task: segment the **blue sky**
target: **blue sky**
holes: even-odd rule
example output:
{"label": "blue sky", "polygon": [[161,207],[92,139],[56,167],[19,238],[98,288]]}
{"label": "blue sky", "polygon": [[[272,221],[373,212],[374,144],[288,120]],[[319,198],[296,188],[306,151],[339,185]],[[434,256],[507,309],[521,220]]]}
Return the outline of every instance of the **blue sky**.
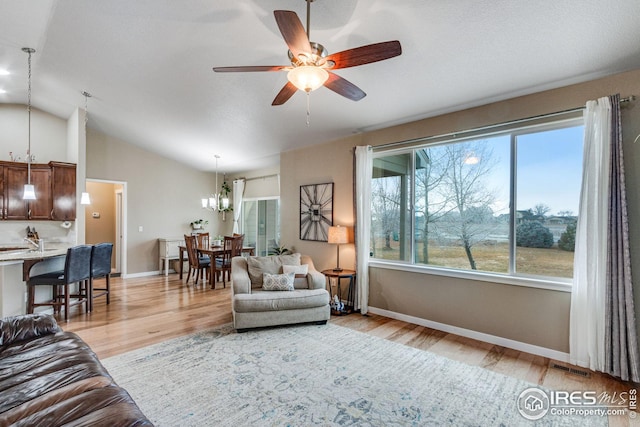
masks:
{"label": "blue sky", "polygon": [[[546,205],[551,209],[549,214],[556,214],[561,211],[571,211],[577,216],[582,175],[582,162],[583,126],[573,127],[532,133],[518,136],[517,169],[517,210],[523,210],[531,208],[540,203]],[[497,198],[494,204],[495,214],[508,213],[509,191],[509,136],[493,137],[486,141],[492,147],[494,158],[498,163],[488,178],[489,188],[495,191]]]}

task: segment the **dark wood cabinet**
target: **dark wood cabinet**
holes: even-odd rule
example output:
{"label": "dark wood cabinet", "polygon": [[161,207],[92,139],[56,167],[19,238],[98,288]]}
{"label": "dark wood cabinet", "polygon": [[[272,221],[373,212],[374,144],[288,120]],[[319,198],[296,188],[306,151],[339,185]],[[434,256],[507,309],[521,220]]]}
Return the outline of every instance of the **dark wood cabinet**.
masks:
{"label": "dark wood cabinet", "polygon": [[49,164],[51,171],[52,191],[53,207],[51,213],[51,219],[63,221],[70,220],[75,220],[76,216],[76,164],[57,162],[50,162]]}
{"label": "dark wood cabinet", "polygon": [[28,203],[28,219],[35,220],[46,220],[50,219],[52,204],[51,178],[51,171],[48,165],[32,165],[31,172],[31,182],[34,186],[36,196],[36,200],[30,200]]}
{"label": "dark wood cabinet", "polygon": [[3,198],[4,204],[3,219],[27,219],[28,215],[28,203],[23,198],[24,184],[27,183],[27,164],[14,164],[3,166]]}
{"label": "dark wood cabinet", "polygon": [[0,162],[0,218],[6,220],[75,220],[76,210],[76,165],[71,163],[53,162],[46,164],[31,164],[31,182],[34,186],[37,200],[27,201],[23,200],[23,185],[27,183],[28,169],[27,163],[11,162]]}

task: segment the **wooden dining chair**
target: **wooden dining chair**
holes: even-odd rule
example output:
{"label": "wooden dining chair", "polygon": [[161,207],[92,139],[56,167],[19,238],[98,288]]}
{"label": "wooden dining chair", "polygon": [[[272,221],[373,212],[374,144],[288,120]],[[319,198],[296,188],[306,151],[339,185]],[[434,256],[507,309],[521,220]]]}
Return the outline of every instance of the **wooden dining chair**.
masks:
{"label": "wooden dining chair", "polygon": [[215,261],[213,266],[212,289],[215,289],[215,283],[222,276],[223,285],[226,289],[226,281],[231,279],[231,261],[233,257],[241,255],[244,235],[239,235],[237,236],[224,236],[223,251],[221,255],[215,258]]}
{"label": "wooden dining chair", "polygon": [[210,248],[210,235],[207,231],[206,233],[199,233],[196,235],[197,239],[197,243],[198,247],[203,248]]}
{"label": "wooden dining chair", "polygon": [[197,249],[198,246],[197,237],[189,235],[184,235],[189,264],[189,272],[186,279],[186,283],[188,283],[192,273],[195,273],[194,278],[194,284],[198,285],[198,278],[200,277],[204,280],[206,274],[208,278],[211,261],[208,256],[204,257],[199,256]]}

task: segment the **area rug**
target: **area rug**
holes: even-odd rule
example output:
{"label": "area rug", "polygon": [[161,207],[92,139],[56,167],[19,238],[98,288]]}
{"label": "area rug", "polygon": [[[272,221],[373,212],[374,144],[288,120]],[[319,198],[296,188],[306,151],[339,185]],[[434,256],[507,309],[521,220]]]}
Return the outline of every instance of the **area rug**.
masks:
{"label": "area rug", "polygon": [[546,425],[552,426],[607,425],[607,417],[575,417],[547,415],[534,423],[524,418],[517,410],[517,397],[532,384],[487,370],[451,360],[444,357],[338,326],[329,324],[266,329],[237,334],[230,325],[179,338],[103,360],[116,382],[128,391],[148,418],[158,426],[414,426],[422,425],[495,426]]}

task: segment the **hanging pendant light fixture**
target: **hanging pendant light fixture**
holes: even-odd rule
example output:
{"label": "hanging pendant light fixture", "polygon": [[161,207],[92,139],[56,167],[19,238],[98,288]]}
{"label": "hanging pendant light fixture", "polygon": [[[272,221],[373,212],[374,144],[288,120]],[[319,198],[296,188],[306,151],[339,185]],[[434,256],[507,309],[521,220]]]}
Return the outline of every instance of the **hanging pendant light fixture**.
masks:
{"label": "hanging pendant light fixture", "polygon": [[214,186],[216,192],[210,200],[210,204],[211,204],[214,211],[218,209],[219,209],[219,193],[217,192],[218,184],[218,160],[220,156],[216,154],[215,157],[216,160],[215,165],[215,188]]}
{"label": "hanging pendant light fixture", "polygon": [[[85,98],[85,110],[84,125],[84,129],[85,145],[86,143],[87,134],[88,112],[88,98],[93,96],[89,93],[83,90],[82,94]],[[86,177],[85,180],[85,191],[81,193],[81,197],[80,204],[83,205],[90,205],[91,203],[90,194],[86,190]]]}
{"label": "hanging pendant light fixture", "polygon": [[219,208],[219,194],[217,193],[218,183],[218,159],[221,157],[217,154],[214,156],[216,160],[215,163],[215,186],[216,192],[209,196],[209,198],[203,198],[201,201],[203,208],[208,208],[215,211]]}
{"label": "hanging pendant light fixture", "polygon": [[220,205],[219,205],[218,209],[223,211],[229,208],[229,203],[230,203],[228,195],[228,193],[226,185],[226,174],[224,174],[223,177],[223,188],[220,189],[219,197],[219,201]]}
{"label": "hanging pendant light fixture", "polygon": [[23,200],[36,200],[34,185],[32,185],[30,181],[31,175],[31,164],[32,160],[31,149],[31,58],[33,53],[35,53],[35,49],[26,47],[21,50],[28,54],[28,101],[27,105],[28,117],[28,137],[27,160],[27,167],[28,173],[27,182],[24,186]]}

